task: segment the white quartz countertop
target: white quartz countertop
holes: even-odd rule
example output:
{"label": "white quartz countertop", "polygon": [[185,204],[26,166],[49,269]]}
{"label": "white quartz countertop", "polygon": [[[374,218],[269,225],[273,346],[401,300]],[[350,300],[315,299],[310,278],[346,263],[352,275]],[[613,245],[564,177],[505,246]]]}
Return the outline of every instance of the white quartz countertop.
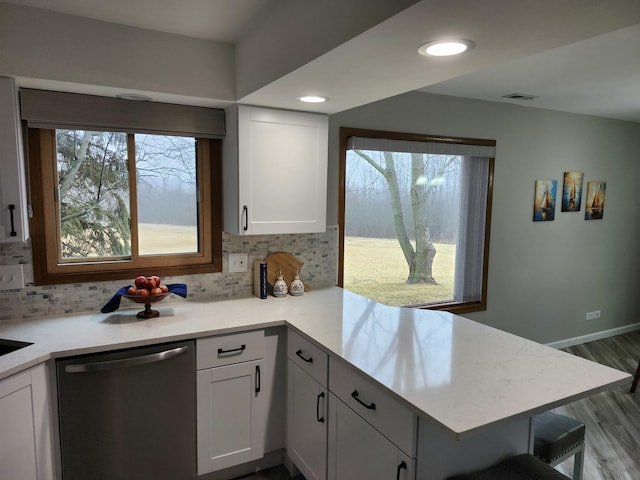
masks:
{"label": "white quartz countertop", "polygon": [[387,389],[425,419],[445,427],[461,439],[505,421],[531,415],[630,381],[629,374],[571,355],[449,313],[385,306],[336,287],[309,292],[299,297],[259,299],[255,297],[227,301],[209,302],[178,299],[154,305],[161,317],[143,320],[135,318],[142,305],[121,303],[124,308],[110,314],[87,314],[0,323],[0,338],[32,342],[30,346],[0,357],[0,379],[50,359],[62,357],[282,325],[286,325],[309,337],[329,353],[342,358]]}

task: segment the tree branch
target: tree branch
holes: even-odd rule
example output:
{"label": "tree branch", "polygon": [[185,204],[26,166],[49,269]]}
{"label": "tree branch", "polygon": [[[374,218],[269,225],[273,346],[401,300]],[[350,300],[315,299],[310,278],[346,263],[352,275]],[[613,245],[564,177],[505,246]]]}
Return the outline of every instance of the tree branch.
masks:
{"label": "tree branch", "polygon": [[384,169],[371,157],[363,152],[359,150],[353,150],[354,154],[355,153],[362,158],[386,178],[387,176],[385,169]]}
{"label": "tree branch", "polygon": [[100,202],[98,201],[93,203],[83,210],[69,215],[67,215],[61,218],[61,223],[86,215],[91,212],[91,211],[99,208],[100,206]]}
{"label": "tree branch", "polygon": [[73,183],[74,179],[82,164],[86,159],[88,147],[91,137],[95,133],[93,132],[85,131],[80,143],[77,154],[74,147],[74,160],[69,171],[60,183],[59,190],[59,197],[60,199],[64,198],[67,192]]}

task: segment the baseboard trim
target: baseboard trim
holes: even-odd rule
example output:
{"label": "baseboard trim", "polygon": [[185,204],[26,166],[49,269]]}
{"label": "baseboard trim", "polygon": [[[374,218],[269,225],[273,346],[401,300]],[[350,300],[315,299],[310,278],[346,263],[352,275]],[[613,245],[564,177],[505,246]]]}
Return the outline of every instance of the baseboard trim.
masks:
{"label": "baseboard trim", "polygon": [[640,330],[640,323],[636,323],[602,331],[580,336],[558,341],[547,343],[546,345],[557,349],[564,348],[606,338],[631,332],[638,330]]}

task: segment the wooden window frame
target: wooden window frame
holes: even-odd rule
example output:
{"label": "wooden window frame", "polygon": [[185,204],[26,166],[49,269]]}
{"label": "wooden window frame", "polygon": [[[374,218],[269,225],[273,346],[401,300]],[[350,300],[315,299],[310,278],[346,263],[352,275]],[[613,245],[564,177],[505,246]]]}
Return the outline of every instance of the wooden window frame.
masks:
{"label": "wooden window frame", "polygon": [[[198,234],[199,253],[133,256],[129,259],[103,260],[63,263],[59,262],[60,254],[56,193],[55,167],[56,154],[55,129],[26,128],[31,200],[33,212],[30,222],[33,256],[34,279],[35,285],[62,284],[127,279],[132,279],[138,275],[149,275],[168,276],[217,272],[222,272],[222,140],[197,138],[197,167],[199,203],[198,219],[200,227]],[[135,196],[135,184],[129,190]],[[137,236],[132,235],[132,242],[137,242]],[[132,202],[134,211],[136,202]]]}
{"label": "wooden window frame", "polygon": [[[381,138],[396,140],[417,141],[436,143],[447,143],[473,145],[495,146],[496,142],[492,140],[477,139],[460,137],[449,137],[421,134],[346,127],[340,127],[339,140],[339,170],[338,227],[340,234],[338,238],[338,287],[344,287],[345,220],[346,184],[346,163],[349,137],[355,136]],[[489,165],[483,251],[481,298],[477,301],[459,302],[439,302],[411,305],[412,308],[448,311],[456,314],[460,314],[486,310],[487,306],[489,254],[491,223],[495,158],[489,158]]]}

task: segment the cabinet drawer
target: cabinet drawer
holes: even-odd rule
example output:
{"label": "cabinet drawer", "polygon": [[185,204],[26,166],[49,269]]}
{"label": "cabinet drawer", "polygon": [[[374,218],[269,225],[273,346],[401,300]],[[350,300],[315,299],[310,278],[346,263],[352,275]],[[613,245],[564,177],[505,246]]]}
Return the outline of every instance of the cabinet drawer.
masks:
{"label": "cabinet drawer", "polygon": [[375,384],[363,375],[348,367],[340,360],[330,357],[330,368],[329,389],[341,400],[355,412],[412,458],[416,456],[417,417],[413,412],[381,387]]}
{"label": "cabinet drawer", "polygon": [[196,361],[197,369],[202,369],[238,363],[263,358],[265,349],[264,342],[264,331],[261,330],[197,339],[196,350]]}
{"label": "cabinet drawer", "polygon": [[314,344],[300,335],[288,328],[287,348],[288,358],[326,388],[327,385],[328,355]]}

